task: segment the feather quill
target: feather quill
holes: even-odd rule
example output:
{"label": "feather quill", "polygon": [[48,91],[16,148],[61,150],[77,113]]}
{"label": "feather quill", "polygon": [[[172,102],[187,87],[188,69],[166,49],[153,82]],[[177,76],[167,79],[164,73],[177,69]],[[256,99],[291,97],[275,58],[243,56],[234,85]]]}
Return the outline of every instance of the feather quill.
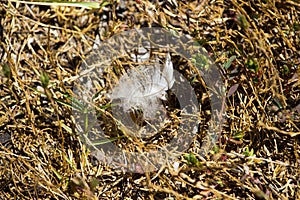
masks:
{"label": "feather quill", "polygon": [[170,54],[167,52],[165,63],[162,71],[158,63],[150,65],[143,65],[139,67],[134,69],[130,69],[126,74],[121,77],[117,86],[112,89],[111,98],[113,100],[120,99],[120,104],[126,112],[133,108],[138,108],[143,110],[144,116],[146,118],[153,118],[162,104],[160,100],[166,100],[166,90],[171,89],[175,81],[173,70],[173,65]]}

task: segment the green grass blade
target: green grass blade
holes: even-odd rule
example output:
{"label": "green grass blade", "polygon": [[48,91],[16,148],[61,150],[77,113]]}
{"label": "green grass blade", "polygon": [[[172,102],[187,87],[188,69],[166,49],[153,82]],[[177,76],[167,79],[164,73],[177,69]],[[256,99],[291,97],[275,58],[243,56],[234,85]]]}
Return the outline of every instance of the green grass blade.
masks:
{"label": "green grass blade", "polygon": [[224,69],[228,69],[231,65],[231,64],[236,58],[236,56],[231,56],[228,60],[224,65]]}
{"label": "green grass blade", "polygon": [[98,9],[106,6],[110,4],[110,3],[106,1],[101,2],[78,2],[60,1],[53,1],[49,0],[41,1],[35,1],[31,2],[27,1],[11,0],[9,1],[14,2],[16,2],[26,4],[37,5],[54,6],[66,6],[79,7],[89,9]]}

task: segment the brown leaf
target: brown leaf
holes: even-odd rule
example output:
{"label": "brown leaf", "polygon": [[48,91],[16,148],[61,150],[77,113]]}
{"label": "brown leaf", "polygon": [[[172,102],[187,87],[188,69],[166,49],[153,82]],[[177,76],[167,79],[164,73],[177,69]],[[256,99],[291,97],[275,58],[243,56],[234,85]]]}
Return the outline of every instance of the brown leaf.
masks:
{"label": "brown leaf", "polygon": [[236,84],[232,86],[229,90],[227,94],[227,97],[229,97],[235,93],[238,88],[239,84]]}

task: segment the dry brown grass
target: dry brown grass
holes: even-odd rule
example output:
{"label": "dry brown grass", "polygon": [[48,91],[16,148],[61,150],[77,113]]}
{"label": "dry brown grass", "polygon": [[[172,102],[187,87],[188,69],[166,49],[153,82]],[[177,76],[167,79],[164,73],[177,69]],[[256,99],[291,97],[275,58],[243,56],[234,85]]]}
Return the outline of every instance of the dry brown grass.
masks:
{"label": "dry brown grass", "polygon": [[[46,6],[0,2],[0,57],[2,70],[0,81],[0,199],[206,199],[300,199],[300,132],[299,128],[300,82],[300,3],[296,1],[263,0],[247,1],[238,0],[218,1],[177,1],[178,6],[163,1],[126,1],[126,6],[122,7],[117,3],[111,3],[100,9],[86,9],[75,7]],[[70,107],[59,102],[71,103],[68,95],[72,94],[72,81],[83,59],[88,56],[96,36],[100,33],[101,40],[132,27],[158,26],[171,28],[192,35],[210,54],[221,68],[233,54],[237,57],[229,68],[223,70],[226,85],[231,94],[227,99],[227,119],[216,147],[204,159],[197,154],[197,144],[189,152],[194,152],[195,158],[193,162],[182,156],[180,164],[180,171],[175,171],[172,166],[166,166],[158,171],[145,174],[123,173],[97,163],[81,143],[77,134]],[[201,142],[201,136],[194,141]],[[106,20],[101,20],[102,16],[107,16]]]}

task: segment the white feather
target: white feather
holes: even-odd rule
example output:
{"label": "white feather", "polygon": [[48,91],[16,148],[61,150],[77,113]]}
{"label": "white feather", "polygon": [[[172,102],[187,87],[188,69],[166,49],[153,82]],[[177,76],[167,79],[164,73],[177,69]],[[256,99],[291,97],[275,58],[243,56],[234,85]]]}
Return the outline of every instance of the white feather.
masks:
{"label": "white feather", "polygon": [[123,107],[124,111],[128,111],[132,108],[139,108],[143,110],[144,116],[146,118],[150,118],[155,117],[155,115],[161,105],[161,100],[166,100],[166,91],[172,87],[175,81],[173,71],[173,64],[171,61],[171,59],[169,52],[166,56],[165,64],[162,72],[159,64],[147,65],[143,65],[139,67],[130,70],[124,75],[120,78],[119,83],[112,91],[111,96],[111,100],[120,99],[121,106]]}

